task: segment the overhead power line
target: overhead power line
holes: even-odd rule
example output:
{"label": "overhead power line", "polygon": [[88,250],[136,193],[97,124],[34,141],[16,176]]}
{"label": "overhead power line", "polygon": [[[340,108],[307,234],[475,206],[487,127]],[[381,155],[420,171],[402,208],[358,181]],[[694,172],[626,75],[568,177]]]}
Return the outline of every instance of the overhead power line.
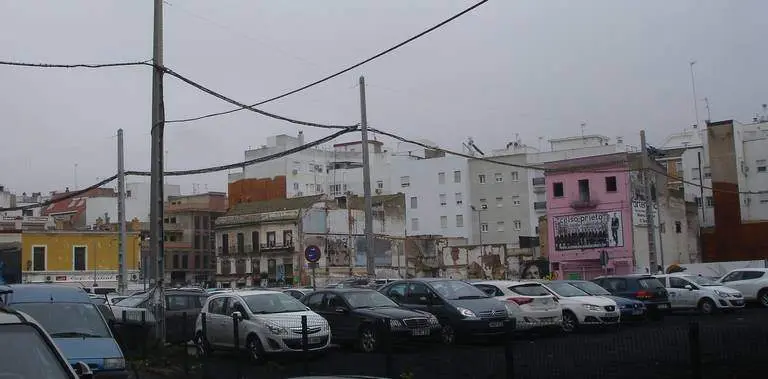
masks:
{"label": "overhead power line", "polygon": [[142,65],[147,66],[152,66],[151,59],[143,61],[129,62],[101,63],[100,64],[94,63],[64,64],[40,63],[34,63],[10,61],[0,61],[0,65],[25,67],[40,68],[91,68],[89,69],[100,68],[122,67],[131,66],[138,66]]}
{"label": "overhead power line", "polygon": [[75,191],[65,193],[62,195],[40,203],[14,207],[4,208],[0,208],[0,212],[11,211],[15,211],[31,209],[45,207],[49,205],[73,198],[78,197],[90,191],[100,187],[110,182],[114,181],[117,177],[116,174],[97,183],[83,189]]}
{"label": "overhead power line", "polygon": [[[239,168],[280,158],[294,154],[333,140],[345,134],[355,131],[357,129],[351,128],[338,131],[332,134],[317,140],[277,153],[241,162],[198,169],[175,171],[169,171],[164,173],[165,176],[184,176],[216,172]],[[125,175],[132,176],[150,176],[151,172],[141,171],[127,171]]]}
{"label": "overhead power line", "polygon": [[166,67],[163,67],[164,72],[210,95],[237,106],[265,116],[295,124],[306,126],[329,129],[352,129],[356,128],[358,124],[344,125],[333,125],[310,122],[293,119],[268,112],[249,106],[225,96],[202,85]]}
{"label": "overhead power line", "polygon": [[337,72],[312,82],[300,87],[270,98],[263,100],[249,106],[243,105],[231,110],[207,114],[189,118],[165,121],[168,123],[175,123],[190,122],[237,112],[242,110],[272,102],[305,90],[332,79],[394,51],[418,39],[443,26],[468,13],[489,1],[487,0],[482,0],[466,9],[443,21],[395,45],[359,62],[351,65]]}

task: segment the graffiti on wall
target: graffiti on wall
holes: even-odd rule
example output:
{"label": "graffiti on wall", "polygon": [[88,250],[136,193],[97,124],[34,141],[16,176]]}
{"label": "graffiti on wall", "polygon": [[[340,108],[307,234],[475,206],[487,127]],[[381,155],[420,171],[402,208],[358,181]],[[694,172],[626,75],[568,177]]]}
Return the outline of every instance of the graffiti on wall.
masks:
{"label": "graffiti on wall", "polygon": [[536,259],[532,260],[526,260],[521,263],[520,279],[552,279],[552,276],[550,272],[550,264],[548,260],[544,259]]}
{"label": "graffiti on wall", "polygon": [[506,248],[504,245],[487,245],[483,246],[466,246],[462,247],[458,246],[446,247],[442,248],[442,256],[444,276],[456,278],[479,279],[505,279],[507,275],[507,269],[505,264]]}
{"label": "graffiti on wall", "polygon": [[[323,266],[332,267],[366,267],[366,240],[364,236],[352,236],[350,241],[350,237],[345,235],[315,235],[304,237],[304,246],[314,245],[320,247],[323,255]],[[384,238],[376,238],[374,241],[374,264],[378,267],[393,267],[393,256],[397,256],[402,249],[402,242],[398,240],[392,240]]]}

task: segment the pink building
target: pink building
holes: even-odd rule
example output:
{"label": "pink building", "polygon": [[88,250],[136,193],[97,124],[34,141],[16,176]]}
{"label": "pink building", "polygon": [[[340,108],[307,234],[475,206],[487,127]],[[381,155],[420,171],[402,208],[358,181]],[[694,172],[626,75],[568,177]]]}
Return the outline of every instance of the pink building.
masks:
{"label": "pink building", "polygon": [[606,274],[629,274],[634,272],[633,239],[632,176],[630,170],[633,154],[620,153],[547,163],[548,170],[545,175],[547,188],[547,208],[549,255],[552,271],[561,279],[589,279]]}

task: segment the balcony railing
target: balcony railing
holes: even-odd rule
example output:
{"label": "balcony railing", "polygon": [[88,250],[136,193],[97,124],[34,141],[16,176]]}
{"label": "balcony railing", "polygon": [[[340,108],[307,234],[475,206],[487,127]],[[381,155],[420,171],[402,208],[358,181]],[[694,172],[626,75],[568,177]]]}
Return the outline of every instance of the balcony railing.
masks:
{"label": "balcony railing", "polygon": [[192,247],[192,243],[190,242],[176,241],[165,241],[164,243],[164,247],[170,249],[191,249]]}
{"label": "balcony railing", "polygon": [[545,184],[545,178],[543,177],[534,177],[533,179],[532,177],[532,182],[533,186],[544,186]]}
{"label": "balcony railing", "polygon": [[271,241],[260,245],[260,249],[264,251],[276,250],[291,249],[295,246],[292,240],[288,240],[290,241],[279,242]]}
{"label": "balcony railing", "polygon": [[579,210],[596,208],[600,201],[594,196],[589,196],[581,197],[578,193],[571,194],[571,199],[576,199],[571,202],[571,208]]}
{"label": "balcony railing", "polygon": [[546,210],[547,206],[547,202],[545,201],[540,201],[538,202],[534,202],[534,209],[537,210]]}

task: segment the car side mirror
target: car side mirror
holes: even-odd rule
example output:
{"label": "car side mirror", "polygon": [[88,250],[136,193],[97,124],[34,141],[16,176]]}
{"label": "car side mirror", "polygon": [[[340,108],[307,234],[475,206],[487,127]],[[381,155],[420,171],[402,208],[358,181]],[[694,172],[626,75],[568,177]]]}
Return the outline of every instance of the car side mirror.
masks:
{"label": "car side mirror", "polygon": [[692,291],[694,289],[692,285],[688,284],[689,285],[685,285],[684,288],[690,291]]}
{"label": "car side mirror", "polygon": [[80,379],[93,379],[93,373],[89,366],[85,363],[81,361],[77,361],[73,366],[74,369],[76,373]]}
{"label": "car side mirror", "polygon": [[336,313],[342,313],[340,314],[346,313],[350,310],[349,309],[343,306],[339,306],[335,308]]}
{"label": "car side mirror", "polygon": [[238,321],[238,322],[243,320],[244,318],[243,314],[239,311],[234,311],[231,315],[233,319],[233,320]]}

